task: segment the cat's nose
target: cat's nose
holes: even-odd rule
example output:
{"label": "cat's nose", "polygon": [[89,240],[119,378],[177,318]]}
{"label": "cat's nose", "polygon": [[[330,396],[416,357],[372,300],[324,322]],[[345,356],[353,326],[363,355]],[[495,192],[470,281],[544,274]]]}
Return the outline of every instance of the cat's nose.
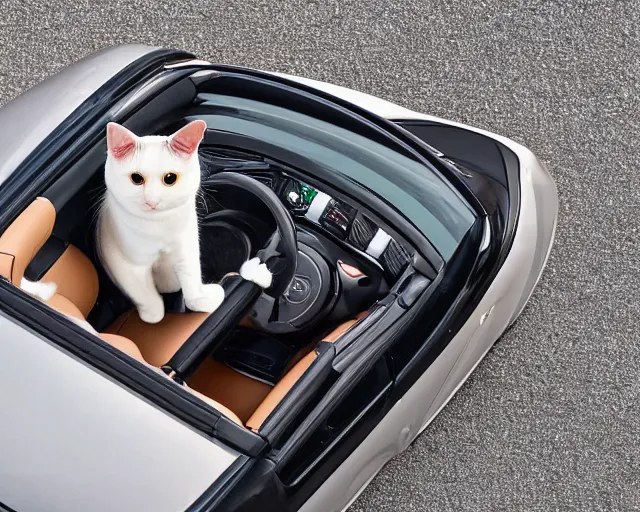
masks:
{"label": "cat's nose", "polygon": [[145,203],[151,210],[155,210],[157,208],[158,202],[155,202],[147,200],[146,199]]}

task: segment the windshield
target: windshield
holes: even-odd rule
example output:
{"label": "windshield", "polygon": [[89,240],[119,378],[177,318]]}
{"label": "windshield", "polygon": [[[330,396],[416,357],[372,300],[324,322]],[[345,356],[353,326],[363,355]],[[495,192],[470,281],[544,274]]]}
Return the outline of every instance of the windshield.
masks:
{"label": "windshield", "polygon": [[303,156],[335,173],[339,173],[359,183],[391,203],[425,235],[445,260],[449,259],[476,218],[473,210],[457,191],[434,171],[418,161],[381,143],[328,122],[288,109],[249,99],[226,95],[204,93],[199,95],[200,104],[208,114],[199,116],[207,122],[209,128],[243,135],[264,141]]}

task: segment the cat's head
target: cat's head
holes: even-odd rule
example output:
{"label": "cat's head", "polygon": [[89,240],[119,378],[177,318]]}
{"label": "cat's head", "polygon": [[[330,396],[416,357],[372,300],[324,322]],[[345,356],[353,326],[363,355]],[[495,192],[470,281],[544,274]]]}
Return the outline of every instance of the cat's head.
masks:
{"label": "cat's head", "polygon": [[192,201],[200,187],[200,169],[197,151],[206,129],[206,122],[197,119],[170,136],[149,136],[139,137],[119,124],[111,123],[107,124],[107,141],[108,153],[105,168],[105,180],[107,188],[119,204],[131,213],[151,216],[163,211],[168,211]]}

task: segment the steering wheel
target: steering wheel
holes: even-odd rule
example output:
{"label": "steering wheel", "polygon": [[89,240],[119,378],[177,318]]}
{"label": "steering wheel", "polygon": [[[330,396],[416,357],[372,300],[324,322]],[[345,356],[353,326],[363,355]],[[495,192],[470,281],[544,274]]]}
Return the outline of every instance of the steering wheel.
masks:
{"label": "steering wheel", "polygon": [[228,172],[220,172],[206,179],[203,183],[209,186],[237,186],[254,195],[264,203],[275,219],[276,229],[263,248],[256,254],[272,273],[273,277],[271,286],[264,290],[254,283],[243,279],[238,275],[225,276],[220,283],[225,290],[225,298],[220,307],[208,316],[204,321],[161,369],[175,380],[186,380],[191,376],[207,356],[220,346],[231,332],[247,314],[263,292],[276,301],[288,288],[296,272],[298,250],[295,224],[289,213],[273,191],[265,185],[245,175]]}

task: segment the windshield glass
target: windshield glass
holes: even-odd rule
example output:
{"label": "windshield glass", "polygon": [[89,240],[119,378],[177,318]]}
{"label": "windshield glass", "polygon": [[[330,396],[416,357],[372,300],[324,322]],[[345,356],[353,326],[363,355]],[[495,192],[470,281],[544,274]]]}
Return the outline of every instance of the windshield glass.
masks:
{"label": "windshield glass", "polygon": [[199,95],[200,105],[207,114],[198,116],[207,122],[209,129],[239,134],[261,140],[303,156],[335,173],[339,173],[357,182],[392,204],[424,234],[445,260],[449,259],[475,219],[475,213],[459,193],[433,170],[423,164],[390,147],[331,123],[288,109],[249,99],[226,95],[204,93]]}

